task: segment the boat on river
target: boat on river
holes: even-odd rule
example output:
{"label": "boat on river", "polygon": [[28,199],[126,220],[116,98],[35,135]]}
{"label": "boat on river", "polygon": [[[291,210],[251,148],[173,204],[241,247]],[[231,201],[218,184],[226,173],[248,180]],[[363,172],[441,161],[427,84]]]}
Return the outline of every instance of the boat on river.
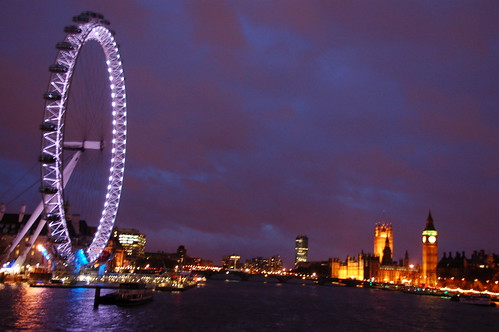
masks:
{"label": "boat on river", "polygon": [[112,293],[104,295],[99,297],[99,304],[114,304],[120,306],[132,306],[144,304],[153,301],[153,289],[148,287],[145,283],[121,283],[117,292]]}
{"label": "boat on river", "polygon": [[465,294],[457,294],[451,298],[451,300],[460,302],[460,303],[477,305],[482,306],[495,306],[496,304],[492,299],[490,295],[482,294],[477,295]]}
{"label": "boat on river", "polygon": [[417,286],[405,286],[402,291],[405,293],[409,294],[422,295],[437,296],[442,297],[449,298],[450,296],[448,292],[437,288],[428,288]]}
{"label": "boat on river", "polygon": [[166,282],[158,284],[155,288],[157,291],[161,291],[180,292],[196,287],[198,282],[197,278],[189,273],[179,273],[171,276]]}

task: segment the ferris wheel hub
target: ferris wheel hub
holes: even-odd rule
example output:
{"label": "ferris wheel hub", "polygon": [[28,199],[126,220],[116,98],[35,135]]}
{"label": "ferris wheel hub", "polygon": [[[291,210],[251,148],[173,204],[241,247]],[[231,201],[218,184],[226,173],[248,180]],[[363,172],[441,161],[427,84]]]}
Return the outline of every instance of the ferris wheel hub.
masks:
{"label": "ferris wheel hub", "polygon": [[104,142],[102,140],[100,141],[88,141],[86,140],[82,142],[64,142],[63,147],[68,150],[102,150],[104,146]]}

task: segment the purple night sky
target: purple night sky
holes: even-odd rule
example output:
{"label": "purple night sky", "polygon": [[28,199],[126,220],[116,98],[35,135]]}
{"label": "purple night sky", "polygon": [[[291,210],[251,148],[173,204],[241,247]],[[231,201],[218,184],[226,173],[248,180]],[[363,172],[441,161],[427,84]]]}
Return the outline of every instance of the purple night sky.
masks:
{"label": "purple night sky", "polygon": [[17,1],[0,3],[0,73],[3,83],[0,92],[0,202],[7,203],[7,212],[16,213],[23,202],[29,213],[40,198],[36,186],[21,195],[26,183],[36,182],[40,173],[37,162],[45,92],[49,77],[48,67],[56,56],[55,43],[64,38],[63,27],[71,23],[72,16],[89,9],[106,15],[116,33],[127,79],[129,130],[125,184],[116,226],[136,228],[148,235],[146,251],[174,252],[179,245],[185,245],[189,255],[220,261],[221,256],[236,253],[244,259],[280,254],[288,268],[292,266],[295,236],[305,233],[309,238],[309,260],[323,260],[372,251],[374,223],[382,221],[394,224],[394,259],[402,258],[406,248],[413,263],[421,260],[420,236],[430,208],[439,234],[439,252],[483,250],[499,253],[499,5],[497,1],[123,1]]}

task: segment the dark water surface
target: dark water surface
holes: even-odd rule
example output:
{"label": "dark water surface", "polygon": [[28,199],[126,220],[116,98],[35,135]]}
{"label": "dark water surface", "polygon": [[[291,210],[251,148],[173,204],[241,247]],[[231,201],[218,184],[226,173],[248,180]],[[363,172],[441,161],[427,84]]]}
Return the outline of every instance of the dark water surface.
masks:
{"label": "dark water surface", "polygon": [[[156,292],[153,303],[131,308],[101,305],[97,309],[93,308],[95,289],[78,289],[31,288],[25,284],[0,284],[0,330],[59,331],[272,331],[477,331],[499,331],[499,308],[467,305],[436,297],[411,295],[398,292],[353,288],[310,285],[245,282],[208,281],[204,286],[181,293],[170,293]],[[103,295],[112,290],[102,290]]]}

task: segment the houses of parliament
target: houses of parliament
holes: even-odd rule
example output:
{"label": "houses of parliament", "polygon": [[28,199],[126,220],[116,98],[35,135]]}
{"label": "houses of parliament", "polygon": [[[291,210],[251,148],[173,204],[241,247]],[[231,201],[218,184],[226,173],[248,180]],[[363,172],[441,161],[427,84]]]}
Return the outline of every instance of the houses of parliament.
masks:
{"label": "houses of parliament", "polygon": [[432,287],[437,286],[438,244],[438,233],[435,227],[431,212],[429,212],[421,237],[422,253],[422,265],[416,265],[410,264],[408,252],[406,250],[404,258],[399,261],[393,261],[393,225],[384,223],[376,223],[374,230],[374,245],[372,254],[362,252],[356,256],[348,257],[344,262],[337,258],[331,259],[331,278],[366,280],[389,283],[400,283],[423,284]]}

